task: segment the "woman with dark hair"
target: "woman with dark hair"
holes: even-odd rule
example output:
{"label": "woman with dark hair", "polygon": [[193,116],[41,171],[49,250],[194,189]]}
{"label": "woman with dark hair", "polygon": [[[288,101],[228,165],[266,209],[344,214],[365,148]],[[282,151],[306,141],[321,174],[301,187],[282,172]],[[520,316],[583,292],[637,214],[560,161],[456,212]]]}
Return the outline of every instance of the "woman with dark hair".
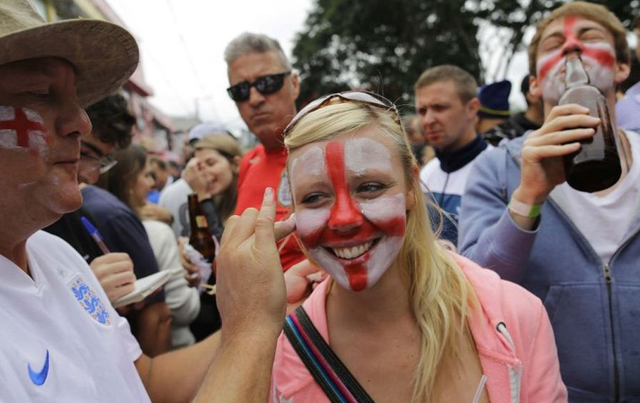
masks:
{"label": "woman with dark hair", "polygon": [[[200,303],[197,291],[189,287],[184,277],[184,271],[180,263],[178,247],[172,229],[166,224],[156,220],[143,220],[142,222],[160,271],[172,271],[173,275],[169,281],[164,287],[165,301],[171,313],[171,344],[173,348],[183,347],[194,343],[195,339],[189,328],[190,323],[195,319],[200,309]],[[134,144],[125,149],[113,153],[114,160],[118,162],[113,168],[101,177],[97,185],[104,188],[115,196],[129,208],[139,222],[140,212],[147,202],[147,196],[153,187],[154,182],[147,159],[147,151],[140,145]]]}

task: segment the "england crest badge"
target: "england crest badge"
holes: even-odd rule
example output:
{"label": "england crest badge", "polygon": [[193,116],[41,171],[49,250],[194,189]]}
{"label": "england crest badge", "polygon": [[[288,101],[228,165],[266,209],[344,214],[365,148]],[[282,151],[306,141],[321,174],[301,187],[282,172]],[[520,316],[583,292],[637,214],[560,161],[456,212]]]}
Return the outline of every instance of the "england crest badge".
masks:
{"label": "england crest badge", "polygon": [[111,323],[111,318],[107,310],[98,296],[90,286],[80,276],[76,276],[70,283],[70,289],[80,306],[97,322],[103,325],[109,326]]}

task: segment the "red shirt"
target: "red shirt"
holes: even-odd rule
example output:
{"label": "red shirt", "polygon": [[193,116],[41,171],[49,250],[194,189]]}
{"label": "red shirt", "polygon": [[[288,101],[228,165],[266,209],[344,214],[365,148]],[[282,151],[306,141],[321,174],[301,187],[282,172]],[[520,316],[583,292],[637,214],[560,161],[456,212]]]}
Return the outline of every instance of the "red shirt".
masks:
{"label": "red shirt", "polygon": [[[290,216],[292,205],[292,197],[290,191],[285,168],[287,159],[286,148],[276,150],[266,151],[263,145],[258,145],[244,156],[241,162],[238,177],[238,196],[235,213],[239,215],[246,209],[252,207],[260,210],[265,189],[269,186],[275,190],[277,197],[276,213],[275,220],[277,221]],[[285,271],[292,266],[305,258],[293,236],[280,242],[278,246],[282,248],[280,254],[282,264]],[[284,246],[280,244],[286,242]]]}

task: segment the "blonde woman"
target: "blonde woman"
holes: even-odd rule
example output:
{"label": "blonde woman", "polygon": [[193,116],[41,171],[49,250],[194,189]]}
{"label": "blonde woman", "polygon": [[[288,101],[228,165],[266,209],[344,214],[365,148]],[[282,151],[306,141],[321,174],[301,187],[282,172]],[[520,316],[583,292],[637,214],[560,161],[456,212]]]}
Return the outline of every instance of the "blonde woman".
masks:
{"label": "blonde woman", "polygon": [[297,114],[286,130],[285,144],[289,151],[288,172],[295,208],[297,232],[309,258],[331,275],[316,288],[300,309],[287,317],[285,330],[278,340],[272,378],[271,402],[566,402],[566,390],[560,378],[556,349],[548,318],[540,300],[518,286],[501,280],[496,274],[442,248],[430,228],[426,205],[419,182],[418,169],[393,104],[381,96],[365,92],[347,92],[319,98]]}

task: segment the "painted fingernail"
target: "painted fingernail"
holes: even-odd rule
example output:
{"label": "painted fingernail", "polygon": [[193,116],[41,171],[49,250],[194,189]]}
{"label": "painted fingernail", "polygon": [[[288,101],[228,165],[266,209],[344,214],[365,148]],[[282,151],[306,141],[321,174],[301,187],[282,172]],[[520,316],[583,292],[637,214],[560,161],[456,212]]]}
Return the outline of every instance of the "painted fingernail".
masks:
{"label": "painted fingernail", "polygon": [[273,190],[271,187],[267,187],[265,190],[264,196],[265,200],[271,200],[273,197]]}

